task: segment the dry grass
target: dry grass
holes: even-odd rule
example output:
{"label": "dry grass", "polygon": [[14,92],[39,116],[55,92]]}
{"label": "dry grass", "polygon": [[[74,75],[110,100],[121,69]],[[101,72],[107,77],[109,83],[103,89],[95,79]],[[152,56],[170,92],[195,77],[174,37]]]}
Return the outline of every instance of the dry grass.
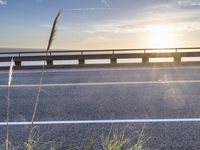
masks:
{"label": "dry grass", "polygon": [[56,32],[57,29],[56,29],[59,17],[60,17],[61,11],[59,11],[54,20],[51,31],[47,47],[46,51],[46,55],[43,66],[42,65],[42,70],[40,79],[38,91],[36,99],[33,113],[31,122],[32,122],[30,129],[30,131],[28,139],[27,150],[32,150],[33,141],[32,138],[32,130],[34,126],[35,117],[37,112],[38,104],[39,104],[40,94],[42,90],[42,86],[41,85],[43,81],[44,76],[45,62],[47,59],[48,52],[50,49],[55,36]]}
{"label": "dry grass", "polygon": [[13,69],[14,63],[14,59],[12,58],[11,60],[9,72],[8,77],[8,82],[7,97],[7,116],[6,123],[7,121],[6,130],[6,150],[7,150],[11,149],[9,147],[10,144],[9,143],[9,123],[8,125],[9,121],[9,116],[10,102],[10,90],[11,86],[10,88],[12,80]]}

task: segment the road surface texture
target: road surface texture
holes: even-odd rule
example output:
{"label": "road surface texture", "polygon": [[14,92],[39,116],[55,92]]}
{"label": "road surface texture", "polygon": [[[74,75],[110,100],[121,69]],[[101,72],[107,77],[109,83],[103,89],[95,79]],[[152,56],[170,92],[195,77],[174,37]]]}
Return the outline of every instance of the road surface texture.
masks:
{"label": "road surface texture", "polygon": [[[49,141],[64,140],[63,145],[73,145],[75,149],[88,140],[96,137],[100,142],[102,136],[106,135],[113,129],[125,130],[129,137],[135,142],[144,127],[144,146],[151,149],[174,149],[178,150],[189,149],[200,149],[200,67],[173,67],[159,68],[149,67],[145,68],[138,68],[78,69],[46,70],[42,86],[42,90],[36,117],[37,130],[43,141]],[[11,88],[10,105],[9,133],[11,141],[14,145],[19,145],[19,149],[26,142],[38,88],[41,74],[41,70],[28,70],[26,71],[14,71]],[[8,75],[8,71],[0,71],[0,143],[5,142],[6,127],[7,89]]]}

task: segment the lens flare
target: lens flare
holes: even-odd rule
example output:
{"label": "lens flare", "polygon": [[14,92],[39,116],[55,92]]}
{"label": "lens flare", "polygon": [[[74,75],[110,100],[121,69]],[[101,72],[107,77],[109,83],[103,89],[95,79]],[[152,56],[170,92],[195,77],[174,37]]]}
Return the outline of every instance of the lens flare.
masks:
{"label": "lens flare", "polygon": [[149,45],[149,47],[158,48],[166,48],[173,47],[175,42],[175,37],[171,28],[166,26],[154,26],[150,28]]}

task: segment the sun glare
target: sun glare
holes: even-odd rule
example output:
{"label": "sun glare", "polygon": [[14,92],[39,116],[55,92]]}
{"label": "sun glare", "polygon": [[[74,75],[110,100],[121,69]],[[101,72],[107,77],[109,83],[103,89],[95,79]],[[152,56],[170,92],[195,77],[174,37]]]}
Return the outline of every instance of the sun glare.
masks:
{"label": "sun glare", "polygon": [[172,31],[169,27],[165,26],[154,26],[150,28],[150,29],[149,46],[155,48],[166,48],[173,47],[174,45],[175,39],[174,35]]}

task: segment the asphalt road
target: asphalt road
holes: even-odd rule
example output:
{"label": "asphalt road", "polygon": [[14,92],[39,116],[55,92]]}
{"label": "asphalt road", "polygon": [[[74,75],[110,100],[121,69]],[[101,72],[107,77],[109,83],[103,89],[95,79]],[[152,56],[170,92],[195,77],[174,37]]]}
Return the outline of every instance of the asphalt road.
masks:
{"label": "asphalt road", "polygon": [[[126,132],[136,141],[144,126],[144,140],[150,139],[143,146],[153,149],[196,149],[200,148],[200,67],[188,67],[152,68],[122,68],[100,69],[88,69],[76,70],[72,69],[64,70],[46,70],[43,85],[36,117],[36,122],[48,122],[48,124],[41,123],[38,127],[44,141],[55,140],[65,137],[63,142],[68,145],[80,145],[92,136],[96,137],[100,140],[99,135],[106,135],[112,129],[116,128],[121,129],[126,128]],[[37,93],[39,80],[41,73],[38,69],[30,71],[15,71],[13,75],[10,100],[10,122],[15,123],[26,122],[30,122]],[[2,70],[0,73],[0,135],[2,135],[0,139],[1,144],[5,141],[5,130],[6,112],[7,103],[6,99],[7,93],[7,88],[8,72]],[[11,140],[14,145],[22,145],[27,138],[29,125],[11,125],[9,131]],[[83,123],[71,124],[66,121],[87,121],[93,121],[112,120],[120,122],[112,123],[107,122],[103,123],[91,123],[81,124]],[[147,123],[142,122],[141,120],[147,120]],[[126,123],[121,122],[128,119]],[[64,120],[65,123],[59,122]],[[54,120],[54,123],[49,122]],[[57,121],[58,124],[53,124]]]}

